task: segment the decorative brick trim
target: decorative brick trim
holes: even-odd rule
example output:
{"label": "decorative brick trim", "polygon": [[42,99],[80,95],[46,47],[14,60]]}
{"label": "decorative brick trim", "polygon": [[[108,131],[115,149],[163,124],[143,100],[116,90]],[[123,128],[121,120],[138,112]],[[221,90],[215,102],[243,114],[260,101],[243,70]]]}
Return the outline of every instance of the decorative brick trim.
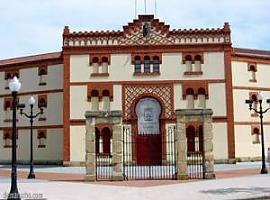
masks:
{"label": "decorative brick trim", "polygon": [[[63,125],[47,125],[43,126],[33,126],[33,129],[62,129],[63,127]],[[19,130],[28,130],[31,128],[28,126],[20,126],[16,128]],[[3,130],[10,129],[10,127],[0,127],[0,130]]]}
{"label": "decorative brick trim", "polygon": [[263,91],[270,91],[270,88],[257,87],[253,87],[239,86],[234,86],[233,89],[244,90],[248,90]]}
{"label": "decorative brick trim", "polygon": [[134,72],[133,75],[136,76],[160,76],[160,72]]}
{"label": "decorative brick trim", "polygon": [[191,58],[190,61],[192,61],[193,65],[196,59],[197,60],[198,55],[200,58],[201,64],[204,64],[204,56],[203,52],[183,52],[182,55],[182,64],[186,64],[184,63],[188,60],[185,58],[189,57]]}
{"label": "decorative brick trim", "polygon": [[63,130],[63,161],[68,162],[66,161],[70,161],[70,55],[64,54],[63,58],[64,60],[63,80],[63,125],[64,123]]}
{"label": "decorative brick trim", "polygon": [[11,69],[13,70],[9,70],[5,71],[5,80],[12,79],[15,75],[18,79],[20,76],[19,69]]}
{"label": "decorative brick trim", "polygon": [[109,75],[109,73],[91,73],[91,75],[89,76],[94,77],[108,77]]}
{"label": "decorative brick trim", "polygon": [[[50,90],[34,91],[26,92],[22,93],[18,93],[18,96],[22,96],[37,95],[42,94],[57,93],[63,93],[63,89],[53,89],[55,90]],[[0,98],[11,97],[11,94],[3,94],[5,95],[0,95]]]}
{"label": "decorative brick trim", "polygon": [[12,104],[13,100],[12,97],[7,97],[5,98],[4,99],[4,108],[5,112],[9,107],[11,111],[13,109],[13,105]]}
{"label": "decorative brick trim", "polygon": [[[260,122],[259,121],[255,122],[247,121],[237,121],[233,123],[235,124],[233,125],[249,125],[247,126],[254,125],[260,125]],[[270,121],[264,121],[264,125],[270,125]]]}
{"label": "decorative brick trim", "polygon": [[187,71],[183,73],[185,74],[183,75],[203,75],[203,72],[201,71],[195,71],[197,72],[193,71]]}
{"label": "decorative brick trim", "polygon": [[[255,124],[251,125],[251,135],[256,134],[261,134],[260,127],[259,125],[253,125]],[[259,130],[258,131],[258,133],[254,132],[255,129]]]}
{"label": "decorative brick trim", "polygon": [[113,99],[113,84],[107,83],[97,83],[91,82],[93,83],[88,83],[87,86],[88,89],[87,90],[88,101],[91,101],[91,95],[92,91],[96,90],[98,93],[99,101],[102,101],[103,91],[106,91],[106,89],[109,93],[111,102]]}
{"label": "decorative brick trim", "polygon": [[187,90],[190,89],[192,89],[194,93],[193,94],[195,99],[197,98],[199,90],[202,89],[204,89],[205,93],[205,98],[207,99],[209,98],[208,87],[208,82],[202,80],[198,81],[200,80],[196,81],[190,81],[182,83],[182,89],[183,99],[186,99],[187,94]]}
{"label": "decorative brick trim", "polygon": [[248,66],[248,71],[258,72],[257,71],[257,64],[255,63],[248,63],[247,68]]}
{"label": "decorative brick trim", "polygon": [[37,130],[37,139],[45,138],[46,140],[47,136],[47,130]]}
{"label": "decorative brick trim", "polygon": [[[163,84],[185,84],[191,82],[192,80],[147,80],[149,81],[145,80],[144,81],[138,80],[140,81],[106,81],[106,84],[114,84],[112,85],[120,84],[125,85],[129,85],[152,84],[158,84],[156,85]],[[208,83],[225,83],[225,80],[223,79],[206,79],[202,80],[193,80],[195,81],[203,81]],[[71,82],[70,85],[73,86],[88,86],[86,85],[91,84],[94,82]],[[95,82],[95,84],[104,84],[104,82]],[[269,90],[270,92],[270,87]]]}
{"label": "decorative brick trim", "polygon": [[38,67],[38,75],[40,76],[49,74],[48,73],[48,66],[46,65],[42,65]]}
{"label": "decorative brick trim", "polygon": [[42,106],[41,105],[46,108],[47,106],[47,94],[41,94],[43,95],[38,95],[38,107]]}
{"label": "decorative brick trim", "polygon": [[92,66],[94,62],[93,61],[94,58],[97,58],[98,60],[98,65],[101,65],[102,63],[103,58],[106,58],[108,61],[108,65],[112,64],[111,63],[111,54],[97,53],[93,53],[89,54],[89,65]]}
{"label": "decorative brick trim", "polygon": [[225,68],[226,91],[226,97],[227,107],[226,105],[227,111],[227,131],[228,149],[228,155],[229,159],[235,159],[235,142],[234,123],[234,113],[233,100],[232,73],[232,50],[231,46],[225,48],[224,60]]}
{"label": "decorative brick trim", "polygon": [[71,119],[70,121],[70,125],[73,126],[84,126],[86,124],[86,120],[84,119]]}

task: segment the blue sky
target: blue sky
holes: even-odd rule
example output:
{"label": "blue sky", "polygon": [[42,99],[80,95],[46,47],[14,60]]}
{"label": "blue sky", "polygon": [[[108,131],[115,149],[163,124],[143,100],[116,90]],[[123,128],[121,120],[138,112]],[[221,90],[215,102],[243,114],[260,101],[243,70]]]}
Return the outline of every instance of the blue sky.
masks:
{"label": "blue sky", "polygon": [[[0,6],[0,19],[1,23],[0,34],[0,59],[57,51],[61,51],[62,45],[62,33],[64,25],[69,25],[71,30],[81,31],[100,30],[117,30],[122,29],[122,26],[133,20],[135,16],[134,9],[134,4],[135,0],[38,0],[2,0]],[[261,49],[270,50],[270,0],[157,0],[157,18],[174,28],[215,28],[222,27],[225,21],[230,23],[232,32],[233,47]],[[155,13],[154,4],[155,0],[147,0],[147,13]],[[144,14],[144,0],[137,0],[137,8],[138,14]]]}

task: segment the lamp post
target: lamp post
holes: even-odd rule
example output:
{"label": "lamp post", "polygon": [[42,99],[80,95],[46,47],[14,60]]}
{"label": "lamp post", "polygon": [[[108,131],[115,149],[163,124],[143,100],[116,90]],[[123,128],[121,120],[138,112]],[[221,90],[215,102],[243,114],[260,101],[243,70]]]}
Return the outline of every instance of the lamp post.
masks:
{"label": "lamp post", "polygon": [[[259,110],[251,107],[254,101],[253,99],[246,100],[246,104],[249,104],[249,110],[253,110],[254,112],[258,113],[260,118],[261,134],[261,143],[262,159],[262,163],[261,174],[267,174],[268,172],[267,167],[266,169],[265,157],[264,140],[263,122],[263,114],[265,114],[270,108],[263,110],[262,105],[263,100],[264,98],[261,92],[257,96],[257,98],[259,102]],[[267,99],[267,103],[269,103],[270,105],[270,99]]]}
{"label": "lamp post", "polygon": [[10,192],[8,196],[8,200],[21,200],[20,195],[18,191],[17,184],[17,159],[16,150],[17,146],[16,142],[17,144],[16,138],[17,140],[16,120],[17,98],[17,94],[21,87],[21,83],[20,82],[15,75],[14,77],[9,83],[9,88],[12,94],[13,100],[12,106],[13,110],[12,129],[12,162],[11,181],[11,188]]}
{"label": "lamp post", "polygon": [[35,102],[35,98],[32,96],[31,96],[28,101],[28,103],[30,107],[30,114],[23,112],[24,107],[25,109],[25,104],[19,104],[18,107],[20,110],[20,114],[25,116],[26,118],[30,119],[30,171],[28,177],[28,179],[34,179],[35,177],[34,171],[33,154],[33,123],[34,119],[40,115],[41,114],[43,114],[43,105],[41,105],[39,106],[40,112],[33,114],[33,109]]}

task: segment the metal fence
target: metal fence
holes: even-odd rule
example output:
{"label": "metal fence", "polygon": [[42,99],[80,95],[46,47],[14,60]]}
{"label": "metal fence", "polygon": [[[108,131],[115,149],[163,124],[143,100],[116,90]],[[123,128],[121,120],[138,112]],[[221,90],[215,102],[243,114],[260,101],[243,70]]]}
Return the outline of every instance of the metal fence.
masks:
{"label": "metal fence", "polygon": [[123,132],[123,173],[125,180],[143,180],[166,179],[176,179],[177,172],[176,161],[177,156],[176,149],[175,126],[170,126],[165,134],[141,134],[137,135],[132,133],[130,127],[124,127]]}
{"label": "metal fence", "polygon": [[188,175],[190,179],[203,179],[205,178],[205,174],[204,157],[204,153],[200,151],[196,151],[192,152],[188,152],[187,155],[187,161]]}
{"label": "metal fence", "polygon": [[112,165],[112,158],[111,154],[97,153],[96,156],[96,179],[97,181],[102,180],[112,180],[112,174],[113,170]]}

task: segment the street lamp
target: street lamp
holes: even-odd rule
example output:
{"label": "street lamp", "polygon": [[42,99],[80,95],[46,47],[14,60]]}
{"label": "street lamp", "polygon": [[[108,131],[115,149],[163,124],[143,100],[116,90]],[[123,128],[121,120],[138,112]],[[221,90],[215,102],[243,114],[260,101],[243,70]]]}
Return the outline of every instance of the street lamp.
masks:
{"label": "street lamp", "polygon": [[11,181],[11,188],[10,192],[8,196],[8,200],[21,200],[20,195],[18,191],[17,184],[17,165],[16,150],[17,146],[16,142],[17,137],[16,122],[16,115],[17,107],[16,109],[17,103],[17,94],[21,87],[21,83],[20,82],[15,75],[13,79],[9,81],[9,88],[12,94],[13,100],[12,106],[13,110],[12,129],[12,162]]}
{"label": "street lamp", "polygon": [[32,96],[31,96],[28,101],[28,103],[30,107],[30,114],[23,112],[24,107],[25,109],[25,104],[19,104],[18,107],[20,110],[20,114],[25,116],[26,118],[30,119],[30,171],[28,177],[28,179],[34,179],[35,177],[34,171],[33,154],[33,122],[35,118],[44,113],[43,112],[44,105],[39,105],[40,112],[33,114],[33,107],[35,103],[36,102],[34,97]]}
{"label": "street lamp", "polygon": [[[259,110],[251,107],[254,101],[253,99],[249,99],[245,101],[247,105],[248,103],[249,105],[249,110],[252,110],[259,114],[260,119],[261,131],[261,140],[262,162],[261,174],[267,174],[268,172],[267,167],[266,169],[265,157],[264,140],[263,122],[263,114],[265,114],[270,108],[263,110],[262,105],[262,104],[264,97],[260,92],[257,96],[257,98],[259,102]],[[266,102],[270,104],[270,99],[267,99]]]}

